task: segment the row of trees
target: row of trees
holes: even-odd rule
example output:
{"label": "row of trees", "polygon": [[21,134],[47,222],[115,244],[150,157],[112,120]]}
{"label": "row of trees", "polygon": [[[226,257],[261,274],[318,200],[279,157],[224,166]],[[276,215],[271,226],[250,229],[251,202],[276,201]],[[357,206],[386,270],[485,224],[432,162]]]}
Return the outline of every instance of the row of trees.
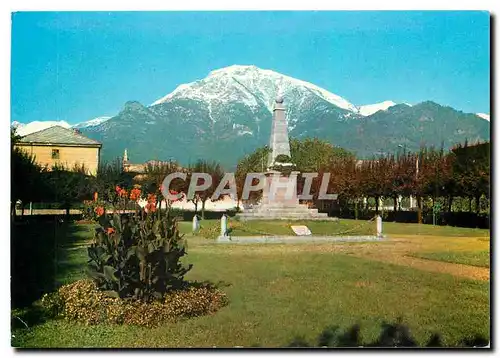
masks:
{"label": "row of trees", "polygon": [[[373,198],[377,212],[379,200],[391,198],[394,204],[394,210],[398,210],[398,198],[415,197],[420,212],[424,201],[445,203],[448,211],[452,211],[452,205],[455,200],[467,200],[471,211],[473,202],[478,213],[480,198],[489,198],[490,156],[490,143],[471,146],[465,143],[446,153],[444,149],[422,148],[418,153],[404,152],[361,161],[356,159],[352,153],[321,140],[308,138],[303,140],[292,139],[290,143],[292,168],[302,173],[318,172],[320,179],[323,173],[331,173],[327,192],[338,194],[338,204],[345,207],[363,205],[367,198]],[[135,183],[139,183],[149,192],[159,192],[164,178],[170,173],[182,171],[187,174],[187,180],[175,180],[171,185],[171,189],[186,193],[193,173],[205,172],[212,176],[212,183],[208,189],[194,193],[193,203],[196,209],[200,208],[203,218],[206,203],[211,197],[224,174],[224,170],[217,162],[200,160],[184,168],[176,162],[153,162],[148,164],[143,174],[124,172],[120,160],[101,165],[95,177],[87,175],[84,167],[67,169],[62,167],[42,168],[35,163],[34,158],[12,147],[11,194],[12,210],[19,199],[24,204],[31,202],[57,202],[68,211],[73,204],[92,199],[95,192],[105,200],[112,198],[116,184],[129,189]],[[239,206],[246,173],[266,171],[269,150],[266,146],[244,157],[237,164],[235,174]],[[311,190],[316,200],[321,182],[315,178]],[[305,178],[298,176],[298,191],[302,191]],[[254,202],[259,200],[261,193],[255,191],[249,199]],[[12,134],[13,144],[17,138]]]}
{"label": "row of trees", "polygon": [[[318,179],[313,180],[311,192],[316,201],[323,173],[331,173],[327,192],[338,194],[338,202],[340,206],[353,205],[357,207],[359,203],[367,203],[369,198],[374,199],[375,209],[378,213],[380,199],[392,198],[395,211],[400,208],[398,199],[412,197],[416,198],[420,222],[423,202],[429,200],[434,204],[438,202],[444,202],[448,211],[451,212],[454,200],[468,200],[470,212],[472,207],[471,203],[475,201],[475,210],[478,214],[480,207],[479,202],[481,197],[489,199],[490,177],[490,142],[470,146],[466,143],[447,152],[442,148],[422,148],[418,153],[406,152],[383,156],[369,160],[359,160],[352,154],[325,141],[315,139],[295,140],[291,140],[291,160],[294,165],[293,169],[305,173],[318,172]],[[242,185],[246,172],[261,171],[263,161],[269,151],[265,148],[261,148],[239,161],[237,169],[237,182]],[[304,178],[298,177],[298,192],[302,191]]]}
{"label": "row of trees", "polygon": [[330,190],[339,194],[339,199],[344,202],[353,201],[357,202],[361,197],[374,198],[377,212],[380,198],[392,198],[394,203],[394,210],[398,209],[398,197],[416,197],[420,222],[423,200],[430,200],[433,206],[438,200],[446,205],[447,211],[451,213],[453,201],[457,198],[467,199],[471,203],[474,199],[476,214],[480,209],[479,201],[481,197],[489,198],[490,160],[489,161],[490,143],[485,143],[473,146],[469,146],[465,143],[448,152],[431,148],[423,148],[417,153],[406,153],[386,156],[367,161],[356,162],[350,158],[333,159],[325,169],[332,173],[333,178],[330,182]]}

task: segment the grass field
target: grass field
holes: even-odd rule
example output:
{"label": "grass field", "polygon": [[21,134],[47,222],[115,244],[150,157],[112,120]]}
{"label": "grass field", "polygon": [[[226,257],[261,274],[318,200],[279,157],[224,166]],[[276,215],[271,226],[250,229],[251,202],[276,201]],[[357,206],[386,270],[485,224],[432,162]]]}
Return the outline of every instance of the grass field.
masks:
{"label": "grass field", "polygon": [[[489,269],[470,265],[472,261],[462,262],[465,266],[442,261],[439,256],[422,258],[428,252],[475,253],[480,256],[489,251],[489,231],[424,225],[384,223],[384,232],[389,236],[387,241],[367,243],[347,243],[248,245],[218,245],[208,239],[189,235],[191,222],[181,223],[181,230],[188,235],[188,262],[195,266],[186,278],[193,280],[208,280],[219,284],[228,295],[230,303],[214,315],[190,319],[152,329],[128,326],[105,325],[89,327],[60,320],[53,320],[38,324],[27,322],[31,329],[15,329],[12,341],[13,346],[29,347],[225,347],[258,345],[264,347],[287,346],[297,335],[313,341],[326,326],[337,325],[346,328],[356,323],[360,323],[362,338],[369,341],[376,337],[383,321],[394,321],[400,317],[420,343],[427,340],[432,333],[439,332],[446,344],[453,345],[462,338],[478,334],[489,338]],[[86,257],[86,245],[93,229],[91,225],[68,225],[57,229],[46,227],[37,229],[38,234],[50,232],[48,240],[55,240],[55,249],[43,253],[48,261],[55,260],[54,269],[39,279],[53,281],[43,287],[41,291],[84,277]],[[340,223],[307,223],[315,234],[327,234],[341,227],[346,229],[355,227],[361,222],[343,219]],[[259,230],[285,230],[283,223],[253,222],[251,226]]]}
{"label": "grass field", "polygon": [[[307,225],[311,231],[313,235],[342,235],[345,233],[349,235],[374,235],[376,232],[376,225],[374,221],[369,221],[342,219],[337,222],[329,221],[256,221],[240,222],[230,217],[227,228],[231,229],[231,235],[238,236],[265,235],[295,235],[289,225]],[[383,222],[383,234],[396,235],[414,235],[437,236],[471,237],[489,236],[489,231],[482,229],[466,229],[457,227],[408,224],[388,222]],[[211,226],[219,228],[221,223],[217,220],[206,220],[200,225]],[[192,225],[190,222],[181,222],[181,230],[185,233],[190,233]]]}
{"label": "grass field", "polygon": [[427,252],[417,253],[413,255],[413,256],[436,261],[440,261],[459,264],[482,267],[490,267],[490,251],[476,251],[474,252]]}

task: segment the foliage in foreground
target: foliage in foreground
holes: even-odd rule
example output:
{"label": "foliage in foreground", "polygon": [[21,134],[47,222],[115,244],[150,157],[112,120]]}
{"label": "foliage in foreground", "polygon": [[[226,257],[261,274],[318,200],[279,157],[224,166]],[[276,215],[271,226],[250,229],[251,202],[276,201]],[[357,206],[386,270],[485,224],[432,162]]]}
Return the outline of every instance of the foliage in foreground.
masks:
{"label": "foliage in foreground", "polygon": [[184,275],[191,269],[192,265],[186,266],[182,265],[181,258],[186,254],[185,242],[179,232],[176,220],[172,218],[170,214],[158,209],[157,196],[149,193],[145,209],[140,211],[137,204],[135,213],[123,213],[123,209],[131,202],[140,198],[142,194],[141,189],[135,188],[129,192],[117,185],[116,192],[118,207],[122,210],[121,214],[106,215],[103,207],[97,207],[99,226],[96,230],[94,241],[88,248],[90,275],[100,290],[109,297],[118,298],[130,298],[148,301],[164,299],[166,294],[170,291],[182,288],[185,284]]}
{"label": "foliage in foreground", "polygon": [[228,303],[225,293],[214,287],[207,284],[201,285],[192,285],[182,289],[169,292],[163,301],[146,302],[142,300],[112,298],[99,291],[95,283],[89,280],[80,280],[71,284],[63,286],[56,292],[49,294],[45,294],[40,302],[46,317],[59,318],[88,325],[105,324],[119,324],[152,327],[157,326],[163,322],[215,313],[219,309]]}

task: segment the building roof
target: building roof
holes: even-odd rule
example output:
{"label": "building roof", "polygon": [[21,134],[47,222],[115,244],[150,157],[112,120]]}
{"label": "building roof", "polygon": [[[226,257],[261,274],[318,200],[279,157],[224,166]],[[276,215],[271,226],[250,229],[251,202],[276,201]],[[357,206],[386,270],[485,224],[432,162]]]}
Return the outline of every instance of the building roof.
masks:
{"label": "building roof", "polygon": [[62,145],[85,146],[101,146],[101,143],[92,139],[86,137],[72,129],[68,129],[60,126],[54,126],[46,129],[31,133],[23,137],[18,141],[22,143],[51,144],[54,145],[58,144]]}

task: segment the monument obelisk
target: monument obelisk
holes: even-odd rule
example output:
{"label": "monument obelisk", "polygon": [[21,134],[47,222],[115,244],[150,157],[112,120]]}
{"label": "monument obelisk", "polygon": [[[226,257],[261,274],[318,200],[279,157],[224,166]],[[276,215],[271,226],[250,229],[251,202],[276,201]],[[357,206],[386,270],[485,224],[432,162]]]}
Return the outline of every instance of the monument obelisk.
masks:
{"label": "monument obelisk", "polygon": [[273,117],[269,147],[272,150],[269,154],[267,166],[269,168],[273,166],[278,155],[285,155],[289,158],[291,156],[286,117],[285,108],[283,104],[283,97],[277,97],[275,101],[273,112]]}
{"label": "monument obelisk", "polygon": [[[300,204],[297,195],[297,176],[300,172],[292,171],[285,176],[280,170],[275,169],[277,164],[281,168],[294,165],[292,163],[280,161],[278,157],[285,158],[290,158],[291,156],[286,115],[286,109],[283,103],[284,101],[282,97],[278,96],[275,101],[273,113],[270,141],[269,140],[270,152],[268,158],[266,177],[266,184],[263,190],[262,198],[258,206],[238,214],[237,217],[241,220],[274,220],[278,219],[285,220],[327,220],[329,216],[325,213],[318,213],[318,209],[309,209],[306,205]],[[287,188],[278,187],[280,182],[289,184]],[[273,181],[276,186],[273,189]],[[291,190],[290,194],[287,190]]]}

